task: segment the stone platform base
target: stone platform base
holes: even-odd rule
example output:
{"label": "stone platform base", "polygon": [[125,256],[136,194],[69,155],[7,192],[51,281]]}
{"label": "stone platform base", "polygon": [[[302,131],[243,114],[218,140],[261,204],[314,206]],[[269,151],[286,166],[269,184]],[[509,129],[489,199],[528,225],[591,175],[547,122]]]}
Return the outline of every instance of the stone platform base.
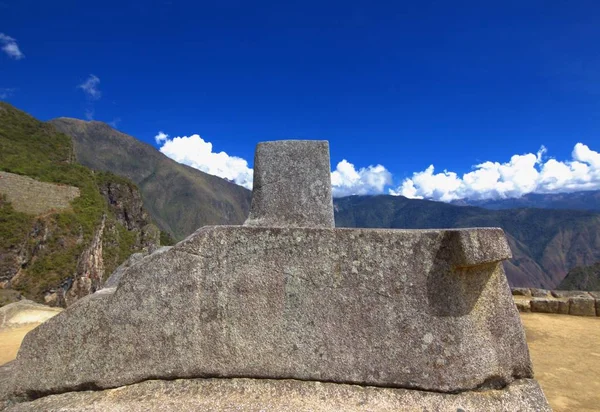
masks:
{"label": "stone platform base", "polygon": [[537,382],[529,379],[518,380],[502,390],[470,391],[455,395],[404,389],[394,389],[310,381],[253,379],[194,379],[167,381],[153,380],[108,390],[75,392],[47,396],[34,401],[17,404],[7,408],[11,412],[40,411],[141,411],[246,411],[413,411],[551,411]]}

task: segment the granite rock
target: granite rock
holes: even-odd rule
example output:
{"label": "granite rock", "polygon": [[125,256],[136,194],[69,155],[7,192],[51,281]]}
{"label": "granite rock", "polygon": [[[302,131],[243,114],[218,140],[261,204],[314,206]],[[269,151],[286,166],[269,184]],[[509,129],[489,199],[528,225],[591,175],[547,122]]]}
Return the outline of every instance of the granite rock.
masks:
{"label": "granite rock", "polygon": [[150,254],[158,253],[159,254],[168,251],[172,246],[164,246],[157,249],[151,253],[145,252],[140,252],[132,254],[129,258],[124,261],[120,266],[115,269],[105,282],[103,286],[105,288],[113,288],[117,286],[120,281],[122,277],[130,267],[140,262]]}
{"label": "granite rock", "polygon": [[596,304],[595,299],[588,295],[586,298],[585,296],[579,297],[573,297],[569,299],[569,315],[586,316],[596,316]]}
{"label": "granite rock", "polygon": [[276,411],[315,412],[346,412],[447,411],[451,412],[502,411],[540,412],[551,411],[537,382],[527,379],[518,380],[501,390],[471,391],[459,394],[445,394],[413,390],[384,388],[343,384],[289,380],[243,379],[193,379],[189,380],[159,381],[153,380],[110,390],[74,392],[48,396],[34,401],[13,405],[6,412],[60,411],[65,412],[108,411],[137,412],[238,411],[243,412]]}
{"label": "granite rock", "polygon": [[515,299],[515,304],[519,312],[531,312],[531,299]]}
{"label": "granite rock", "polygon": [[561,290],[553,290],[552,292],[551,290],[551,295],[556,298],[562,298],[581,297],[588,297],[590,296],[588,292],[583,291]]}
{"label": "granite rock", "polygon": [[250,214],[244,225],[270,227],[334,227],[334,217],[331,186],[329,151],[328,141],[285,140],[259,143],[256,148],[254,163],[253,193]]}
{"label": "granite rock", "polygon": [[516,288],[512,288],[511,291],[514,296],[525,296],[530,297],[532,296],[531,292],[532,291],[528,288],[514,287]]}
{"label": "granite rock", "polygon": [[538,297],[540,298],[547,297],[551,297],[551,294],[549,290],[536,288],[530,288],[531,295],[534,297]]}
{"label": "granite rock", "polygon": [[501,229],[415,230],[380,230],[236,227],[205,227],[164,253],[152,255],[128,269],[116,288],[106,289],[89,296],[30,332],[25,338],[18,354],[14,392],[37,395],[89,388],[110,388],[154,378],[163,379],[210,377],[288,378],[453,392],[490,387],[502,387],[516,379],[532,377],[532,368],[522,327],[500,262],[511,254]]}

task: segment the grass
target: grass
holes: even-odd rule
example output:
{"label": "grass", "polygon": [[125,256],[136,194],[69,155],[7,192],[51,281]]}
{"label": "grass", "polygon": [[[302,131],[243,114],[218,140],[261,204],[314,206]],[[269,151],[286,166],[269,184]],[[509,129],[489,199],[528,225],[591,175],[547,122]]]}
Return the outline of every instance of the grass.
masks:
{"label": "grass", "polygon": [[[98,187],[110,183],[136,186],[127,180],[107,172],[96,172],[74,162],[73,147],[71,138],[59,132],[51,125],[43,123],[5,103],[0,103],[0,170],[31,177],[46,182],[75,186],[80,189],[80,196],[71,202],[72,210],[36,217],[15,211],[5,198],[0,199],[0,256],[14,256],[17,249],[24,247],[28,260],[13,287],[28,298],[42,302],[46,291],[58,287],[62,281],[76,274],[79,256],[88,247],[104,215],[106,220],[103,254],[108,274],[138,248],[139,233],[127,230],[116,218]],[[0,259],[0,262],[7,261],[15,265],[14,259]],[[0,268],[0,274],[8,272],[7,268]]]}

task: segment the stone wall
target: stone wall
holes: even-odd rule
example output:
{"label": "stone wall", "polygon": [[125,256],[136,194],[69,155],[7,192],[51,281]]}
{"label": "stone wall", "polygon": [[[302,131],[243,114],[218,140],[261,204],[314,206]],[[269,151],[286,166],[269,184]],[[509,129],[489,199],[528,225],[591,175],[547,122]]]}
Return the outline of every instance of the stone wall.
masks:
{"label": "stone wall", "polygon": [[600,316],[600,291],[593,292],[579,291],[550,290],[530,288],[512,288],[512,292],[515,303],[520,312],[530,312],[547,313],[564,314],[580,316]]}
{"label": "stone wall", "polygon": [[7,199],[12,205],[14,209],[20,212],[36,215],[40,215],[49,212],[53,210],[58,211],[70,208],[70,202],[80,195],[79,189],[73,186],[63,185],[41,182],[28,177],[6,172],[0,171],[0,195],[6,195]]}

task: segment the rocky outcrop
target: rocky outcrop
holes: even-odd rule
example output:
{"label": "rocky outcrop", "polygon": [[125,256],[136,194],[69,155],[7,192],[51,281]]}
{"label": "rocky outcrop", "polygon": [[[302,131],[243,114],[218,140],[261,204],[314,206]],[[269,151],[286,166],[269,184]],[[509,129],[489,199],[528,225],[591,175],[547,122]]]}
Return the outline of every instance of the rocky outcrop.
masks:
{"label": "rocky outcrop", "polygon": [[113,175],[109,175],[109,178],[101,177],[100,179],[99,189],[106,201],[115,217],[118,222],[130,231],[135,231],[138,235],[138,239],[139,249],[152,252],[159,245],[160,231],[157,226],[153,224],[150,216],[144,207],[141,194],[137,187],[131,182],[124,179],[120,179]]}
{"label": "rocky outcrop", "polygon": [[[7,289],[16,288],[30,297],[38,299],[49,305],[66,307],[101,288],[109,274],[132,252],[141,251],[148,253],[154,251],[160,244],[160,232],[143,208],[141,196],[132,183],[108,175],[100,175],[98,187],[106,202],[107,209],[96,227],[90,240],[85,240],[81,232],[69,232],[62,229],[56,215],[52,213],[31,218],[32,224],[20,241],[14,243],[9,249],[0,250],[0,286]],[[51,260],[56,253],[60,253],[69,248],[75,249],[80,248],[75,260],[76,264],[70,272],[47,273],[46,279],[34,284],[28,272],[37,262]]]}

